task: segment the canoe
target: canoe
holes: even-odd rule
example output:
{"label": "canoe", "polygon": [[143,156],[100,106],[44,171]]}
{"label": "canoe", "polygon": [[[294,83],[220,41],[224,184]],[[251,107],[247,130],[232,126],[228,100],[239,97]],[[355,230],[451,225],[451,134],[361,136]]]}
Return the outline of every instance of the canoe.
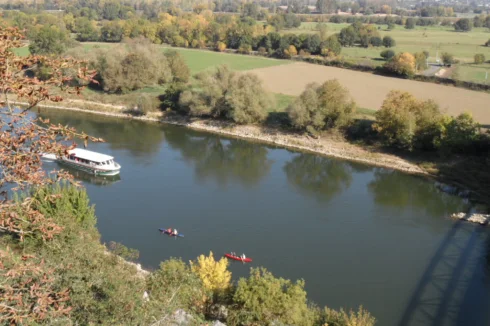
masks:
{"label": "canoe", "polygon": [[248,257],[247,257],[244,259],[240,258],[242,257],[232,255],[227,253],[224,256],[230,259],[243,262],[252,262],[252,259]]}
{"label": "canoe", "polygon": [[[172,233],[169,233],[167,229],[159,228],[159,231],[166,234],[170,236],[176,236]],[[184,237],[184,235],[179,233],[177,236],[180,237]]]}

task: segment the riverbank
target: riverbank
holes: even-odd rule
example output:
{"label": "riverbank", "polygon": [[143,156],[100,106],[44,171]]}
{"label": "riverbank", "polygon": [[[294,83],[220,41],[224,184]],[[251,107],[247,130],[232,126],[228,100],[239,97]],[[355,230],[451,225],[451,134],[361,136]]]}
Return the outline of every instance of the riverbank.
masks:
{"label": "riverbank", "polygon": [[[37,107],[52,109],[66,110],[114,117],[182,126],[193,129],[270,144],[291,149],[310,152],[340,159],[363,163],[370,165],[389,168],[413,174],[430,175],[427,171],[418,165],[393,154],[382,153],[349,143],[337,136],[314,138],[301,134],[288,132],[275,128],[252,125],[238,125],[224,121],[189,118],[177,115],[165,115],[161,113],[152,114],[148,116],[141,116],[125,113],[125,107],[94,102],[74,101],[69,101],[73,106],[63,106],[51,104],[41,104]],[[77,107],[88,103],[90,109]],[[26,105],[26,103],[13,101],[17,105]]]}
{"label": "riverbank", "polygon": [[[277,127],[250,125],[237,125],[230,122],[186,117],[176,114],[168,114],[160,112],[153,112],[147,115],[136,115],[124,106],[76,99],[78,100],[66,100],[63,106],[56,104],[40,104],[41,108],[57,109],[101,115],[111,117],[175,125],[207,132],[245,139],[299,151],[309,152],[339,159],[362,163],[368,165],[388,168],[411,174],[420,175],[438,180],[451,186],[439,188],[444,192],[448,192],[471,200],[476,203],[484,203],[487,207],[490,202],[490,192],[486,185],[487,176],[486,172],[486,164],[476,160],[456,159],[452,161],[435,162],[431,159],[423,156],[406,158],[396,154],[383,152],[379,147],[371,147],[350,143],[339,135],[331,134],[317,138],[313,138],[306,135],[288,131]],[[18,105],[25,105],[25,103],[24,102],[11,102]]]}

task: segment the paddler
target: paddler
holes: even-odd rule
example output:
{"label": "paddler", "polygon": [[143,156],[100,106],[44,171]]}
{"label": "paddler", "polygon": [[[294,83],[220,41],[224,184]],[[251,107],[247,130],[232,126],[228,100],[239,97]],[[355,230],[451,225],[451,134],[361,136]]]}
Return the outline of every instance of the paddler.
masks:
{"label": "paddler", "polygon": [[167,230],[168,234],[172,234],[172,228],[168,228]]}

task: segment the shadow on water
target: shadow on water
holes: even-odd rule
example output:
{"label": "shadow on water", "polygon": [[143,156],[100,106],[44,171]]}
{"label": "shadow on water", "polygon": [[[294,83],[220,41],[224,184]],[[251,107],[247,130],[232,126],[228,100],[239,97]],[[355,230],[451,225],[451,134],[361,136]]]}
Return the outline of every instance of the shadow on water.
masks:
{"label": "shadow on water", "polygon": [[179,151],[185,161],[194,165],[195,172],[197,180],[202,181],[209,179],[215,180],[219,185],[224,186],[234,181],[238,181],[245,186],[252,186],[258,184],[262,178],[268,174],[272,165],[272,161],[268,159],[268,149],[264,146],[257,146],[256,144],[236,139],[222,139],[221,137],[211,134],[200,133],[188,130],[184,133],[179,129],[175,127],[167,127],[164,130],[166,140],[170,147]]}
{"label": "shadow on water", "polygon": [[352,181],[352,164],[335,160],[324,157],[308,154],[299,154],[294,156],[292,160],[287,161],[283,168],[286,174],[289,183],[307,196],[313,196],[321,201],[326,201],[330,200],[336,195],[349,188]]}
{"label": "shadow on water", "polygon": [[[441,242],[419,281],[409,300],[398,325],[407,326],[422,325],[426,326],[477,325],[486,319],[480,315],[488,313],[488,288],[481,285],[482,279],[487,278],[490,237],[490,233],[484,228],[461,221],[456,221]],[[483,294],[475,299],[475,289]]]}

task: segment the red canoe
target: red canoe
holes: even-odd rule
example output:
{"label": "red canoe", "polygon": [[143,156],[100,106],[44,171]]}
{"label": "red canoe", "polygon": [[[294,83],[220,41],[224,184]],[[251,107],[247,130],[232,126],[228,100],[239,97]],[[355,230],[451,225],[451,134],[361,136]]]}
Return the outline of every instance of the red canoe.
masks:
{"label": "red canoe", "polygon": [[226,253],[225,256],[226,257],[230,259],[231,259],[243,262],[252,262],[252,259],[247,257],[244,259],[241,258],[241,257],[233,255]]}

